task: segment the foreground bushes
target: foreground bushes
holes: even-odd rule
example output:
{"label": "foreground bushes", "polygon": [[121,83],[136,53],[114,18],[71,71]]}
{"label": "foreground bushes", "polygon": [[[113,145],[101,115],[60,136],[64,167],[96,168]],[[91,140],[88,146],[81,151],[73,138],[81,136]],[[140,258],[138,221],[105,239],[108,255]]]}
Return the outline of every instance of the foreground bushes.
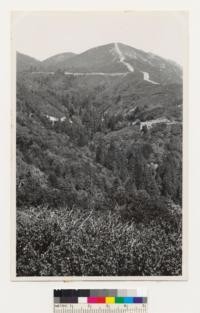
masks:
{"label": "foreground bushes", "polygon": [[177,213],[175,217],[177,226],[172,228],[166,219],[157,218],[145,224],[125,221],[118,213],[113,214],[111,211],[106,212],[71,210],[58,210],[50,211],[46,209],[39,209],[31,208],[25,211],[18,210],[17,215],[17,276],[75,276],[85,275],[89,276],[96,275],[112,276],[117,275],[127,275],[131,276],[140,275],[181,275],[182,253],[181,222],[181,218]]}

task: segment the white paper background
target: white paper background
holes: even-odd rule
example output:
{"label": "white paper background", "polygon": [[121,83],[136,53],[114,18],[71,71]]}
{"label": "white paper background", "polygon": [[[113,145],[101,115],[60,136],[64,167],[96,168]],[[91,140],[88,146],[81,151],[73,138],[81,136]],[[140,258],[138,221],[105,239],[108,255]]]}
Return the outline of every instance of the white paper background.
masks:
{"label": "white paper background", "polygon": [[[199,79],[200,61],[200,5],[199,1],[181,1],[169,0],[165,3],[158,0],[137,1],[131,0],[124,1],[110,0],[109,2],[105,0],[98,1],[76,0],[71,1],[63,0],[52,1],[42,0],[27,1],[1,0],[0,7],[0,124],[0,243],[0,311],[6,313],[44,313],[53,312],[53,304],[52,289],[57,288],[128,288],[147,287],[149,290],[150,313],[200,313],[200,307],[199,299],[200,261],[200,207],[199,203],[200,183],[200,168],[199,164],[200,156],[200,132],[199,128],[200,110],[200,83]],[[10,282],[10,146],[11,148],[10,127],[11,122],[10,113],[11,109],[10,50],[10,10],[64,10],[123,10],[128,9],[137,10],[179,10],[190,9],[190,48],[189,91],[189,206],[189,280],[186,282],[86,282],[62,283]]]}

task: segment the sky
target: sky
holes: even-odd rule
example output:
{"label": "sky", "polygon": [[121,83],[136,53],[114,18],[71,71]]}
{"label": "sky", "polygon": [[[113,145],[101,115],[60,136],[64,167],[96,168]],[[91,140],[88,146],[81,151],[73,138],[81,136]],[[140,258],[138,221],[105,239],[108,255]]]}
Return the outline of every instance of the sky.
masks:
{"label": "sky", "polygon": [[37,59],[42,60],[59,53],[68,52],[80,53],[91,48],[113,42],[120,42],[145,51],[154,53],[165,58],[173,60],[182,65],[186,56],[187,44],[187,15],[183,12],[145,12],[136,12],[40,12],[15,12],[12,18],[12,36],[14,48],[18,51],[33,57]]}

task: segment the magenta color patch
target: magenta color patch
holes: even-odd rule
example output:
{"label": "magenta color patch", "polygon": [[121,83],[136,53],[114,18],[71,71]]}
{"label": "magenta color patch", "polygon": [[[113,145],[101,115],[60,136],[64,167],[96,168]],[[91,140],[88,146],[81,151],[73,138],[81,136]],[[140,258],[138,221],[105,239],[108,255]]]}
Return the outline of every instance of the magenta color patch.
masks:
{"label": "magenta color patch", "polygon": [[95,297],[88,297],[88,301],[86,302],[91,303],[97,303],[97,298]]}

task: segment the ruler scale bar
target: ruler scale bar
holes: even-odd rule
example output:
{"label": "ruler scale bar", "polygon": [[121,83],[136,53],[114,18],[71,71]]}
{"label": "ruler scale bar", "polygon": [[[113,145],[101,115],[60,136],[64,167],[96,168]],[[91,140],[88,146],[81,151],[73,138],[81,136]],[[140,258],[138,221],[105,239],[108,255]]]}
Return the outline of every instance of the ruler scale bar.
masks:
{"label": "ruler scale bar", "polygon": [[100,307],[83,307],[81,308],[67,307],[67,305],[62,304],[58,304],[54,306],[54,312],[56,313],[62,311],[60,312],[66,313],[70,312],[71,313],[84,313],[88,312],[93,313],[108,313],[106,312],[113,313],[129,313],[142,312],[146,312],[147,304],[133,304],[133,307],[129,308],[118,309],[114,308],[113,309],[108,306],[108,307],[103,309]]}

